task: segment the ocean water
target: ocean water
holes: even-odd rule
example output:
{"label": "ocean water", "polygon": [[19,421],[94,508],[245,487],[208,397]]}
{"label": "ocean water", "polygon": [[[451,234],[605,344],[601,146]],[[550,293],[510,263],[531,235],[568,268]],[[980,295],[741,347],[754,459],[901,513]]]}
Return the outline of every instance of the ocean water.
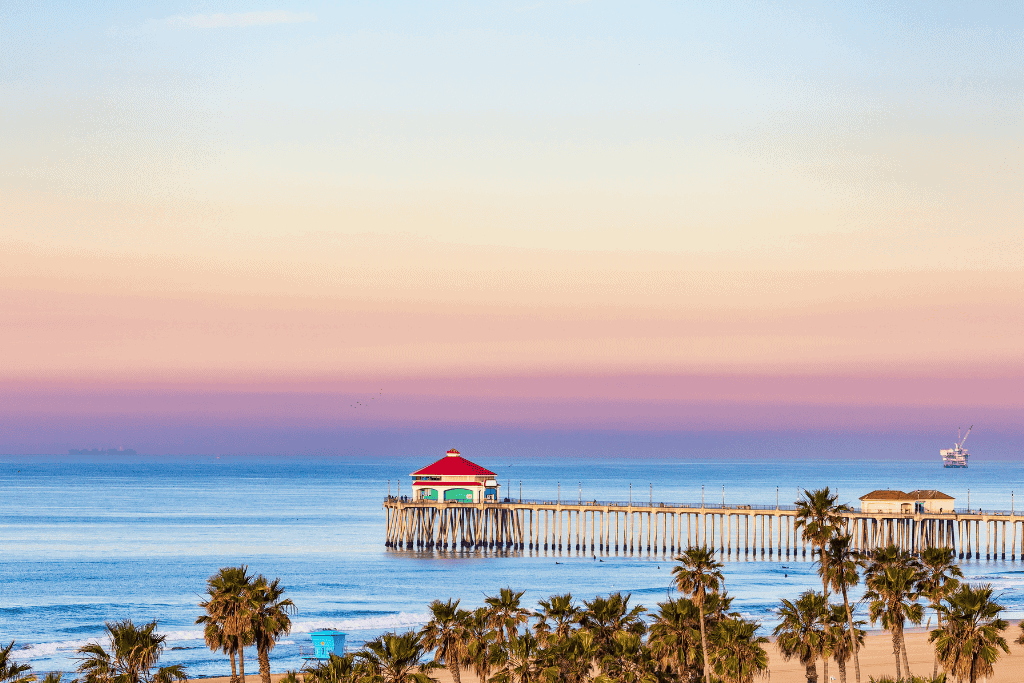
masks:
{"label": "ocean water", "polygon": [[[169,643],[161,662],[185,664],[192,676],[224,675],[229,669],[228,659],[205,648],[195,621],[208,577],[224,566],[247,563],[252,571],[279,578],[298,608],[292,631],[271,654],[275,671],[303,665],[297,649],[317,627],[347,631],[351,647],[386,631],[419,627],[426,619],[426,605],[433,599],[457,598],[470,609],[505,585],[524,591],[527,604],[567,590],[582,599],[615,591],[632,592],[633,600],[652,609],[670,593],[671,558],[660,554],[594,557],[571,552],[422,552],[385,549],[382,502],[388,491],[408,493],[409,473],[432,458],[379,461],[332,458],[268,457],[143,457],[5,456],[0,463],[0,641],[16,640],[16,661],[30,663],[37,671],[73,671],[77,647],[102,636],[104,622],[128,617],[140,623],[156,618]],[[511,465],[465,454],[496,471],[513,497],[538,498],[625,500],[632,490],[633,501],[698,502],[722,502],[758,504],[793,503],[799,486],[837,488],[842,502],[856,504],[859,495],[876,488],[936,488],[956,496],[958,508],[965,506],[969,488],[972,507],[1009,509],[1013,484],[1022,480],[1024,464],[1003,462],[972,464],[969,470],[945,470],[936,462],[823,461],[768,459],[760,462],[682,459],[528,459]],[[738,610],[770,627],[778,600],[819,585],[813,564],[804,560],[753,557],[725,564],[726,585]],[[1024,562],[981,560],[961,563],[970,580],[993,583],[1009,618],[1024,618]],[[247,653],[247,671],[256,672],[255,652]]]}

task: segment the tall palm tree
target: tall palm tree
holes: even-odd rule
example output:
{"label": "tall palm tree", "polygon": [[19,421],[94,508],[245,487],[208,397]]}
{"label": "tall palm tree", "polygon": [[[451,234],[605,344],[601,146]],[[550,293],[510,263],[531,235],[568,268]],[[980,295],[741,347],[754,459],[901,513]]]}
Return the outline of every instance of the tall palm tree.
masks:
{"label": "tall palm tree", "polygon": [[419,635],[412,630],[403,634],[387,633],[365,644],[363,649],[354,654],[362,664],[365,671],[360,683],[435,683],[428,673],[440,666],[433,662],[422,662],[425,651]]}
{"label": "tall palm tree", "polygon": [[470,612],[458,608],[460,601],[450,599],[446,602],[435,600],[429,604],[431,619],[420,631],[423,645],[426,649],[434,651],[434,660],[448,668],[455,683],[461,683],[460,669],[468,656],[467,642],[469,633],[468,624]]}
{"label": "tall palm tree", "polygon": [[[857,554],[852,548],[852,537],[848,534],[842,534],[831,537],[819,553],[818,571],[823,580],[824,585],[841,594],[847,621],[847,627],[844,631],[849,639],[847,646],[840,646],[845,651],[851,651],[854,663],[856,683],[860,683],[859,644],[855,636],[856,630],[848,595],[848,589],[858,584],[859,580]],[[845,683],[845,658],[841,664],[841,675]]]}
{"label": "tall palm tree", "polygon": [[538,619],[533,628],[539,644],[544,647],[550,639],[563,640],[578,626],[582,610],[575,603],[571,592],[563,595],[553,595],[548,599],[538,601],[541,609],[533,615]]}
{"label": "tall palm tree", "polygon": [[187,680],[184,667],[177,665],[152,670],[162,653],[166,642],[166,636],[156,633],[157,622],[153,621],[138,627],[129,619],[115,622],[107,622],[105,626],[109,643],[109,651],[99,644],[91,643],[79,648],[78,653],[82,655],[77,671],[84,674],[82,681],[86,683],[169,683]]}
{"label": "tall palm tree", "polygon": [[922,576],[920,565],[906,552],[894,553],[886,551],[880,556],[884,563],[881,567],[871,566],[866,570],[866,591],[863,599],[869,603],[869,616],[872,624],[880,620],[884,628],[890,631],[896,663],[896,674],[898,680],[901,676],[901,660],[907,676],[911,677],[904,636],[904,628],[906,621],[919,625],[923,617],[923,609],[919,601],[918,585]]}
{"label": "tall palm tree", "polygon": [[[959,579],[963,577],[963,572],[956,563],[954,550],[950,548],[929,547],[921,553],[920,561],[923,572],[919,585],[920,592],[929,600],[930,606],[937,614],[937,626],[941,631],[943,624],[943,615],[940,605],[959,585]],[[938,676],[938,659],[937,654],[933,660],[933,678]]]}
{"label": "tall palm tree", "polygon": [[778,613],[780,621],[773,631],[777,646],[786,662],[795,656],[805,668],[807,681],[811,683],[817,683],[818,677],[816,663],[818,657],[826,650],[824,621],[827,608],[827,602],[823,594],[808,590],[801,594],[795,603],[783,598]]}
{"label": "tall palm tree", "polygon": [[[701,671],[699,678],[703,678],[703,661],[700,634],[700,610],[690,598],[681,598],[659,603],[659,610],[649,628],[649,647],[665,671],[674,671],[680,679],[688,679],[692,672]],[[704,608],[705,612],[704,621],[708,632],[712,633],[718,624],[726,618],[740,618],[739,613],[729,613],[733,599],[724,592],[710,593],[706,596]]]}
{"label": "tall palm tree", "polygon": [[536,683],[540,678],[540,670],[537,660],[538,642],[529,630],[521,635],[517,633],[508,638],[497,650],[494,662],[496,673],[488,680],[494,683]]}
{"label": "tall palm tree", "polygon": [[626,631],[617,631],[614,636],[610,650],[602,659],[603,673],[595,679],[595,683],[658,683],[658,670],[657,663],[639,634]]}
{"label": "tall palm tree", "polygon": [[705,619],[705,603],[708,592],[717,593],[724,580],[721,570],[723,565],[715,560],[713,551],[703,546],[703,548],[690,548],[675,559],[681,564],[674,567],[672,572],[677,590],[689,596],[699,609],[701,641],[703,655],[705,683],[711,683],[711,675]]}
{"label": "tall palm tree", "polygon": [[643,635],[647,628],[641,616],[647,611],[643,605],[630,606],[631,595],[617,592],[605,598],[598,596],[590,601],[584,601],[584,608],[580,615],[580,625],[591,633],[600,657],[606,655],[614,645],[614,633],[622,631]]}
{"label": "tall palm tree", "polygon": [[936,652],[945,669],[965,683],[976,683],[979,677],[986,678],[993,674],[993,665],[1000,656],[999,650],[1009,654],[1008,644],[1000,634],[1009,624],[998,616],[1004,608],[993,600],[991,585],[972,586],[965,583],[947,597],[947,605],[940,606],[944,618],[943,627],[930,631],[929,640],[935,644]]}
{"label": "tall palm tree", "polygon": [[862,620],[853,621],[853,637],[851,638],[849,629],[850,623],[848,614],[842,605],[830,605],[826,621],[827,642],[833,658],[838,664],[840,676],[840,683],[846,683],[846,662],[855,656],[855,648],[863,646],[865,638],[865,632],[862,628],[866,623]]}
{"label": "tall palm tree", "polygon": [[753,621],[748,621],[741,618],[731,618],[720,621],[711,632],[709,639],[714,647],[714,671],[727,683],[752,683],[755,676],[759,677],[768,675],[768,656],[763,646],[769,639],[756,634],[759,624]]}
{"label": "tall palm tree", "polygon": [[10,656],[14,646],[13,639],[8,645],[0,648],[0,683],[30,683],[36,680],[36,676],[30,673],[32,667],[27,664],[19,664],[12,660]]}
{"label": "tall palm tree", "polygon": [[517,633],[518,626],[527,622],[531,615],[530,611],[521,605],[521,599],[526,591],[514,591],[510,587],[500,589],[499,595],[486,597],[484,602],[487,606],[489,626],[494,630],[497,642],[502,643]]}
{"label": "tall palm tree", "polygon": [[212,650],[223,649],[231,656],[232,680],[236,677],[235,662],[235,653],[239,662],[238,677],[245,683],[244,647],[252,643],[252,618],[255,607],[250,590],[253,580],[245,564],[238,567],[225,567],[207,580],[207,599],[198,604],[207,612],[196,619],[196,623],[206,625],[215,624],[222,632],[222,637],[226,642],[217,646],[218,639],[207,640],[207,644]]}
{"label": "tall palm tree", "polygon": [[262,683],[271,683],[269,653],[274,647],[281,636],[290,633],[291,621],[289,615],[294,613],[296,609],[292,600],[282,597],[285,591],[278,578],[269,582],[263,575],[259,575],[252,583],[248,591],[253,610],[251,621],[251,629],[254,643],[257,649],[259,665]]}

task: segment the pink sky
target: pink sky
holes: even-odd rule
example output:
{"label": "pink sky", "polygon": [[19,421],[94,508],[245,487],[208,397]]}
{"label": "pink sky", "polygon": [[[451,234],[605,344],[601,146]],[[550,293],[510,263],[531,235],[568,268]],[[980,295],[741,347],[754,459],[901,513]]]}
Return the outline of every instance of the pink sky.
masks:
{"label": "pink sky", "polygon": [[[6,19],[0,78],[0,452],[122,444],[147,449],[268,450],[303,442],[302,434],[393,429],[697,430],[925,431],[944,443],[965,423],[1017,434],[1024,401],[1024,241],[1020,168],[1021,32],[1020,13],[999,8],[721,3],[489,3],[467,11],[462,4],[342,5],[313,3],[196,15],[93,3],[67,11],[41,3]],[[246,424],[289,437],[244,440]],[[350,406],[376,394],[371,409]]]}

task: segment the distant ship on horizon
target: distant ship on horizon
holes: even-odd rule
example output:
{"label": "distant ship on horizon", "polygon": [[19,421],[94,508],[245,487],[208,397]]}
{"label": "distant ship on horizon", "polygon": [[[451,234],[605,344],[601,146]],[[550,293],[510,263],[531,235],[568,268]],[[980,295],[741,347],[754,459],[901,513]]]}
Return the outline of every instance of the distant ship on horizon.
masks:
{"label": "distant ship on horizon", "polygon": [[963,444],[973,428],[973,424],[961,440],[960,435],[960,428],[958,428],[958,440],[951,449],[944,449],[940,450],[944,468],[967,468],[970,455],[968,451],[963,448]]}
{"label": "distant ship on horizon", "polygon": [[126,449],[122,447],[115,448],[99,449],[69,449],[69,455],[137,455],[136,451],[133,449]]}

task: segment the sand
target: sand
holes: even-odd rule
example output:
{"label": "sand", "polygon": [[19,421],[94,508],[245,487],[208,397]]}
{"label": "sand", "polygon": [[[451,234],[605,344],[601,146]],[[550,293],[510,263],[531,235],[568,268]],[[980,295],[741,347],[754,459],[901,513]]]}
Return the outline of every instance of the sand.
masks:
{"label": "sand", "polygon": [[[895,675],[895,666],[891,646],[891,639],[888,634],[872,635],[867,636],[865,645],[861,652],[862,683],[868,683],[869,676]],[[1019,632],[1015,626],[1005,632],[1010,642],[1010,654],[1002,656],[995,666],[995,674],[986,683],[1024,683],[1024,646],[1011,643]],[[919,675],[931,675],[933,663],[933,651],[925,633],[907,633],[908,657],[912,673]],[[795,660],[786,663],[772,645],[768,645],[772,683],[805,683],[804,668]],[[442,683],[453,683],[448,671],[439,670],[432,675]],[[476,677],[469,672],[462,672],[462,683],[479,683]],[[199,679],[204,683],[229,683],[229,677]],[[830,662],[829,676],[839,682],[838,669],[834,662]],[[247,683],[259,683],[258,670],[254,675],[247,673]],[[820,659],[818,663],[819,683],[831,683],[823,678]],[[848,668],[848,683],[854,682],[852,661]],[[273,674],[271,683],[277,683],[284,674]]]}

